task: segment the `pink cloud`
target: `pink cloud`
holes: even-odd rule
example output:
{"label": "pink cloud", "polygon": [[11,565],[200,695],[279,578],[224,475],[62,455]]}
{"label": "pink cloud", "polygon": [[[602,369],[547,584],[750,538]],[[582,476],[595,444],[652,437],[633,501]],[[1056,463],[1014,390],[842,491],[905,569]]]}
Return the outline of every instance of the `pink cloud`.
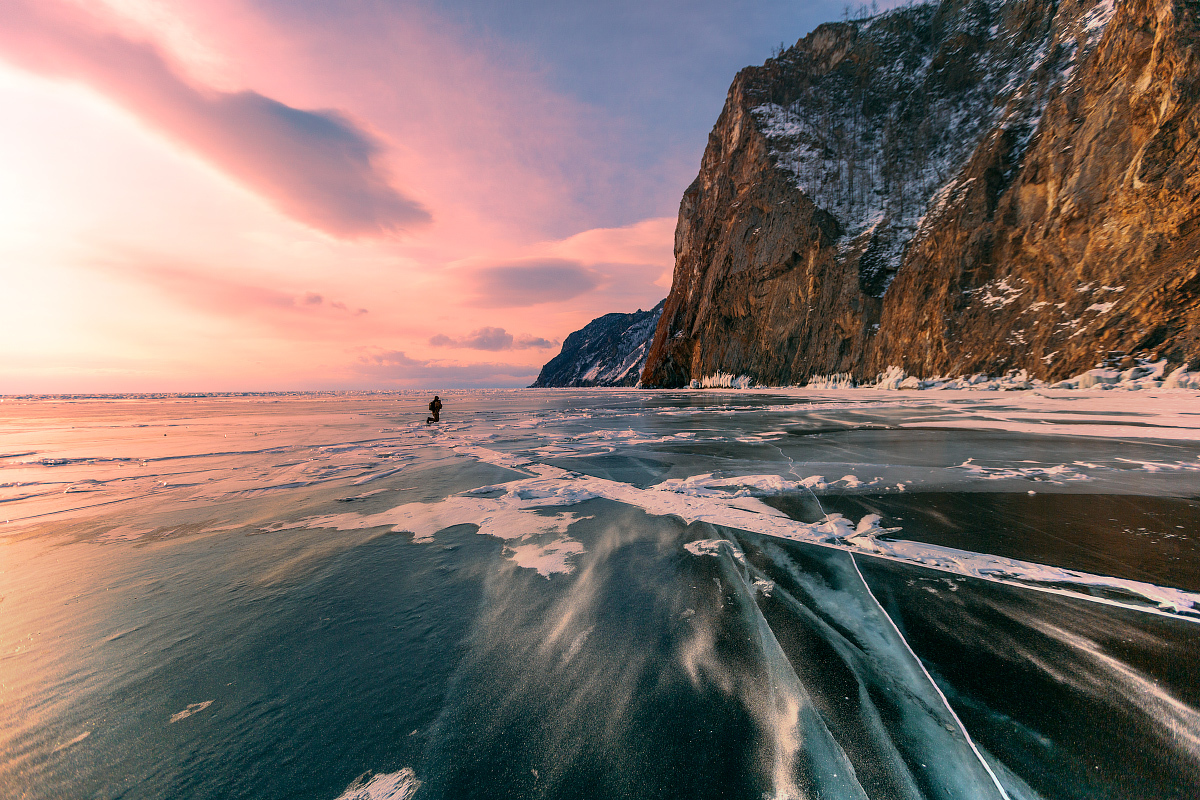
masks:
{"label": "pink cloud", "polygon": [[539,373],[538,366],[502,363],[463,363],[444,361],[415,359],[398,350],[377,350],[359,357],[356,371],[377,386],[382,385],[409,388],[424,388],[446,385],[460,387],[483,386],[527,386]]}
{"label": "pink cloud", "polygon": [[178,74],[155,46],[104,28],[96,17],[49,0],[8,0],[0,30],[0,57],[33,72],[79,81],[97,89],[274,204],[277,208],[295,219],[339,237],[375,236],[421,225],[430,221],[429,211],[391,186],[378,163],[382,149],[379,141],[337,110],[300,110],[253,91],[221,92],[192,85]]}
{"label": "pink cloud", "polygon": [[437,334],[429,339],[429,345],[436,347],[446,347],[490,351],[521,349],[547,349],[557,346],[558,342],[553,342],[542,337],[537,337],[526,334],[515,336],[500,327],[489,326],[473,331],[463,338],[452,338],[444,334]]}
{"label": "pink cloud", "polygon": [[599,284],[599,278],[593,271],[576,261],[565,259],[527,259],[510,262],[480,266],[461,270],[459,276],[469,289],[466,304],[479,307],[498,308],[526,307],[551,302],[565,301],[596,288]]}
{"label": "pink cloud", "polygon": [[[39,77],[0,71],[60,99],[64,112],[45,130],[79,130],[70,136],[42,136],[36,159],[68,203],[45,202],[43,230],[29,248],[29,265],[53,262],[84,277],[87,293],[56,277],[36,282],[49,310],[64,308],[63,294],[78,295],[85,312],[42,348],[52,358],[75,349],[143,354],[137,388],[154,389],[169,378],[194,389],[200,376],[224,386],[527,385],[558,340],[600,314],[653,306],[667,291],[674,219],[655,218],[624,227],[600,227],[592,205],[617,195],[603,145],[614,129],[581,104],[556,94],[535,64],[468,40],[434,10],[356,2],[298,7],[231,0],[174,0],[153,6],[170,17],[164,24],[123,13],[151,5],[123,0],[11,0],[0,14],[0,57]],[[402,238],[368,236],[414,223],[401,212],[416,207],[387,183],[389,174],[433,212],[431,223]],[[217,175],[221,171],[313,228],[306,231]],[[116,120],[105,133],[116,145],[104,150],[88,126],[95,118]],[[355,347],[366,341],[390,356],[363,361]],[[50,185],[31,169],[28,187]],[[333,106],[342,112],[305,111]]]}
{"label": "pink cloud", "polygon": [[633,311],[636,307],[649,308],[663,298],[669,289],[674,263],[673,244],[674,218],[651,218],[626,227],[590,229],[560,240],[545,241],[507,250],[508,259],[467,259],[452,265],[453,285],[462,288],[455,303],[469,307],[499,309],[551,308],[570,328],[553,333],[561,337],[599,315],[614,311]]}
{"label": "pink cloud", "polygon": [[558,241],[542,243],[539,248],[548,254],[575,259],[588,263],[606,262],[611,263],[638,264],[669,269],[674,265],[674,233],[677,222],[676,217],[654,217],[620,228],[596,228],[583,231]]}
{"label": "pink cloud", "polygon": [[613,156],[623,151],[627,122],[559,90],[541,58],[516,43],[478,36],[478,32],[435,4],[350,0],[346,2],[285,4],[229,0],[178,0],[176,6],[201,39],[229,58],[216,81],[235,75],[238,83],[306,108],[336,104],[388,139],[387,163],[431,210],[437,224],[423,233],[418,247],[445,248],[441,254],[449,261],[480,254],[477,245],[517,244],[544,237],[559,237],[596,225],[596,218],[625,219],[650,206],[645,194],[660,192],[659,184]]}

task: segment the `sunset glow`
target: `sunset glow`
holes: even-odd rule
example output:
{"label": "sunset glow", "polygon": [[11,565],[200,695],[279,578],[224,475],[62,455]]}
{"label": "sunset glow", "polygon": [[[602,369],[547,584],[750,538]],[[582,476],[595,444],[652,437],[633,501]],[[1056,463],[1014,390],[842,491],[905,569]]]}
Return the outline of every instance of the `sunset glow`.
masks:
{"label": "sunset glow", "polygon": [[[768,56],[772,30],[717,31],[712,8],[683,15],[672,37],[662,37],[663,14],[617,7],[612,17],[629,25],[602,33],[608,45],[630,50],[603,55],[626,72],[597,80],[586,68],[599,52],[583,49],[558,31],[588,21],[530,6],[514,12],[512,26],[481,8],[357,2],[322,3],[18,0],[6,4],[0,35],[0,99],[12,124],[0,126],[0,247],[5,290],[0,296],[0,393],[368,388],[528,384],[568,333],[600,314],[651,307],[669,290],[677,199],[695,173],[703,143],[733,70]],[[689,71],[701,64],[720,79],[690,97]],[[830,9],[813,3],[812,24]]]}

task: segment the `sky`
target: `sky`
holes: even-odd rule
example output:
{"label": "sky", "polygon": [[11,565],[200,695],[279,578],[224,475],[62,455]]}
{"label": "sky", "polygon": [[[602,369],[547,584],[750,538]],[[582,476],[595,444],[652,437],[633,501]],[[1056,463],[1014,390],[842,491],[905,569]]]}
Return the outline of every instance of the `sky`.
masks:
{"label": "sky", "polygon": [[427,0],[0,0],[0,394],[391,389],[528,385],[569,334],[601,314],[651,308],[669,291],[676,212],[736,72],[842,14],[843,4],[821,0],[591,0]]}

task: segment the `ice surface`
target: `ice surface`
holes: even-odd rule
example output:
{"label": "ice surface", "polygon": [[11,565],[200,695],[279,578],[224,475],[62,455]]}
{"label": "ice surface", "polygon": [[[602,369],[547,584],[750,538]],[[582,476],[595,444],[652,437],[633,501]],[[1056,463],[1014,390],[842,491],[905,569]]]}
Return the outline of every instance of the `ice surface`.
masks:
{"label": "ice surface", "polygon": [[[320,669],[371,658],[392,630],[411,630],[411,651],[384,659],[383,675],[339,683],[303,713],[335,707],[376,681],[382,720],[424,702],[409,750],[363,761],[388,769],[412,763],[432,796],[468,795],[484,784],[461,777],[468,764],[510,796],[588,794],[568,780],[598,743],[627,762],[621,775],[671,775],[663,746],[647,747],[634,726],[699,712],[694,731],[735,731],[700,757],[691,732],[670,741],[690,770],[728,756],[743,796],[938,797],[1034,796],[1040,776],[1068,768],[1034,742],[1005,749],[1003,736],[1032,729],[1062,750],[1086,730],[1087,714],[1149,737],[1129,782],[1191,786],[1200,755],[1200,703],[1181,653],[1200,618],[1200,592],[1190,570],[1172,567],[1197,533],[1192,498],[1200,460],[1200,413],[1188,391],[899,391],[843,388],[775,390],[444,392],[444,424],[424,426],[422,396],[390,395],[290,400],[268,414],[248,400],[135,401],[87,408],[44,399],[14,406],[20,422],[0,427],[0,518],[7,571],[0,573],[0,642],[13,664],[15,708],[51,709],[0,730],[0,752],[12,753],[16,735],[43,756],[71,740],[69,756],[91,748],[98,705],[82,715],[72,675],[107,675],[153,687],[130,702],[129,742],[216,704],[222,719],[275,720],[278,685],[238,703],[229,675],[263,674],[335,653]],[[955,670],[969,656],[939,657],[937,642],[976,630],[975,653],[994,637],[1016,638],[1014,675],[1039,677],[1049,705],[1068,692],[1080,717],[1057,732],[1024,720]],[[192,698],[169,692],[152,676],[197,670],[288,625],[289,638],[237,663],[217,663]],[[1118,505],[1123,496],[1138,500],[1103,532],[1130,550],[1164,548],[1161,559],[1139,561],[1090,539],[1078,520]],[[418,784],[413,769],[361,777],[342,797],[411,797]],[[174,726],[183,765],[210,741],[212,714]],[[37,633],[92,619],[101,634],[49,650]],[[239,602],[246,607],[213,647],[196,621]],[[1086,794],[1139,797],[1118,774],[1101,783],[1057,777]],[[922,541],[907,509],[925,511],[959,538]],[[199,604],[160,610],[161,597],[194,584]],[[1001,506],[1010,512],[1004,549],[989,540]],[[1128,739],[1096,743],[1106,754],[1129,752]],[[1067,559],[1045,542],[1065,542],[1086,555]],[[352,771],[330,777],[329,798],[348,785]],[[447,680],[425,693],[426,682],[445,660]],[[333,604],[356,591],[366,599],[339,612]],[[44,617],[26,616],[48,590]],[[380,629],[365,637],[354,627],[375,620]],[[94,696],[120,696],[110,684]]]}
{"label": "ice surface", "polygon": [[[836,514],[812,525],[795,521],[764,505],[744,508],[744,496],[716,491],[715,486],[746,483],[782,490],[785,483],[757,475],[714,482],[709,474],[645,489],[552,467],[521,462],[537,476],[471,490],[466,497],[452,497],[439,504],[408,504],[374,515],[345,514],[303,520],[295,525],[343,529],[391,526],[393,530],[413,530],[417,541],[431,541],[436,531],[460,523],[478,524],[480,533],[508,539],[565,531],[575,519],[570,513],[547,518],[530,514],[531,509],[571,506],[589,499],[602,498],[638,507],[652,514],[676,516],[689,523],[701,522],[829,547],[857,550],[942,571],[1073,595],[1096,602],[1155,606],[1161,610],[1200,617],[1200,594],[1145,583],[921,544],[878,538],[894,531],[877,527],[877,520],[863,519],[857,524]],[[1060,480],[1076,481],[1086,478],[1067,466],[992,470],[972,466],[969,461],[955,468],[980,474],[985,480],[1041,474]],[[513,466],[513,457],[470,443],[469,437],[439,436],[439,443],[498,466]],[[791,487],[827,488],[819,478],[791,483]],[[540,564],[538,571],[554,569],[550,561],[537,562],[531,554],[526,565]],[[1105,591],[1105,597],[1095,598],[1093,590]]]}

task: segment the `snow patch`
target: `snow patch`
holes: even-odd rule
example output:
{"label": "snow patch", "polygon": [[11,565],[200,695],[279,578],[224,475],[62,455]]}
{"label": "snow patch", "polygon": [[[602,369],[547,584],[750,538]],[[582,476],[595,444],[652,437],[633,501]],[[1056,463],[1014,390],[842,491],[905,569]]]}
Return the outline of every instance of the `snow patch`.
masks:
{"label": "snow patch", "polygon": [[982,292],[979,298],[984,304],[995,310],[1008,306],[1017,300],[1026,290],[1010,285],[1007,278],[992,281],[977,289],[963,291],[969,295]]}
{"label": "snow patch", "polygon": [[736,543],[723,539],[705,539],[690,542],[683,544],[686,550],[696,556],[719,556],[722,549],[728,550],[734,558],[741,562],[745,561],[744,553]]}
{"label": "snow patch", "polygon": [[1058,483],[1090,480],[1090,477],[1071,466],[1064,464],[1047,467],[1040,466],[1023,468],[1007,467],[987,467],[974,463],[974,458],[968,458],[967,461],[953,468],[964,470],[981,479],[986,480],[1020,479]]}
{"label": "snow patch", "polygon": [[[814,475],[794,480],[789,480],[779,475],[769,474],[745,475],[716,478],[709,473],[680,479],[669,479],[650,487],[652,491],[669,492],[694,497],[720,498],[729,500],[751,497],[776,496],[805,490],[824,491],[832,488],[856,488],[877,483],[878,478],[866,483],[851,474],[827,483],[822,475]],[[766,513],[780,513],[765,505]]]}
{"label": "snow patch", "polygon": [[1185,366],[1179,368],[1174,371],[1164,380],[1161,388],[1166,389],[1200,389],[1200,371],[1189,372]]}
{"label": "snow patch", "polygon": [[411,800],[422,784],[411,768],[405,768],[394,773],[370,775],[370,773],[364,774],[351,783],[335,800]]}
{"label": "snow patch", "polygon": [[514,546],[509,548],[512,560],[520,567],[533,569],[548,579],[552,573],[570,573],[573,569],[570,558],[586,551],[580,542],[567,538],[561,538],[546,544],[531,543]]}
{"label": "snow patch", "polygon": [[[564,535],[579,516],[569,512],[546,516],[533,509],[577,504],[597,496],[580,485],[559,481],[536,479],[512,484],[480,487],[435,503],[408,503],[379,513],[366,515],[351,513],[313,517],[268,527],[264,533],[295,528],[353,530],[387,527],[393,532],[408,532],[414,534],[413,543],[432,543],[437,532],[456,525],[467,524],[476,526],[479,534],[522,544],[509,544],[505,551],[519,566],[531,568],[546,576],[552,573],[570,573],[573,569],[571,558],[584,552],[584,546]],[[548,544],[540,540],[548,537],[554,537]]]}
{"label": "snow patch", "polygon": [[[1167,360],[1154,361],[1142,360],[1135,366],[1123,371],[1110,368],[1099,367],[1051,384],[1030,377],[1026,370],[1012,370],[1005,375],[995,377],[980,373],[953,378],[940,376],[924,379],[908,376],[901,367],[889,366],[868,388],[887,390],[945,390],[1010,391],[1042,388],[1055,389],[1102,390],[1200,389],[1200,372],[1189,372],[1184,366],[1165,376]],[[1048,364],[1057,352],[1042,357]]]}
{"label": "snow patch", "polygon": [[175,713],[170,718],[169,723],[176,723],[195,714],[203,711],[213,704],[213,699],[201,702],[189,704],[185,709]]}
{"label": "snow patch", "polygon": [[1089,40],[1096,38],[1105,28],[1114,15],[1116,6],[1116,0],[1102,0],[1082,18],[1082,28],[1088,34]]}

